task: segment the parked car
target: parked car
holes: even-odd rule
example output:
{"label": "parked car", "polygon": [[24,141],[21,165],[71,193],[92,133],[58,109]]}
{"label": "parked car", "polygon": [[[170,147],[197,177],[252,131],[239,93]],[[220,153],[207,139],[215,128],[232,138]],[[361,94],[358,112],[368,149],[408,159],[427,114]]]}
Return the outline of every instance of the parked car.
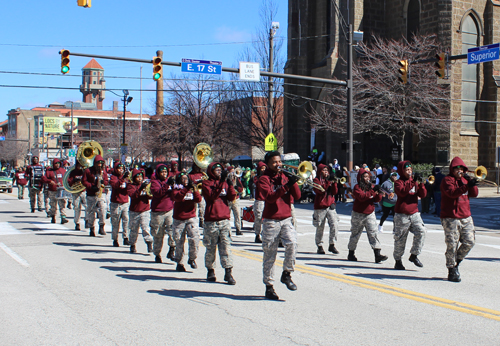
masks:
{"label": "parked car", "polygon": [[13,179],[9,177],[9,174],[5,172],[0,172],[0,190],[4,191],[3,192],[7,191],[8,193],[12,193],[13,181]]}

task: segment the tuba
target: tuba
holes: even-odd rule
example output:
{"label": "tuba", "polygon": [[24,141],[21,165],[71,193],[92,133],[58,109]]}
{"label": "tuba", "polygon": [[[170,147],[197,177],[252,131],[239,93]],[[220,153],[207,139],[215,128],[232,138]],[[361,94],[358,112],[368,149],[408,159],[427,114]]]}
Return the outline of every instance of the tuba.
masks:
{"label": "tuba", "polygon": [[201,143],[197,144],[193,152],[193,160],[196,165],[200,168],[204,170],[206,170],[210,164],[214,159],[213,153],[211,148],[208,144],[204,143]]}
{"label": "tuba", "polygon": [[70,186],[68,182],[68,179],[71,173],[75,168],[75,166],[73,166],[64,174],[63,179],[63,185],[64,189],[70,193],[74,194],[79,193],[85,190],[85,186],[80,182],[78,182]]}
{"label": "tuba", "polygon": [[101,146],[97,141],[89,140],[84,142],[79,145],[78,150],[76,156],[77,159],[84,169],[93,166],[94,158],[98,155],[103,155],[103,150]]}

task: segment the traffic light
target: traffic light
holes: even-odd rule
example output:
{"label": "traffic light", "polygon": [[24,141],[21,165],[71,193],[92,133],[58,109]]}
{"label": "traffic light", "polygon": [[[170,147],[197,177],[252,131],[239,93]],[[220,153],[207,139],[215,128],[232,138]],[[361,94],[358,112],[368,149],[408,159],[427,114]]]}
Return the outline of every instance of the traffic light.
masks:
{"label": "traffic light", "polygon": [[91,6],[91,0],[77,0],[77,2],[78,6],[83,7],[90,8]]}
{"label": "traffic light", "polygon": [[70,54],[69,50],[62,50],[60,51],[61,57],[61,72],[64,74],[68,73],[70,69],[69,63],[70,65],[70,58],[69,60]]}
{"label": "traffic light", "polygon": [[153,63],[153,78],[156,82],[157,81],[162,78],[162,58],[160,57],[154,57],[152,61]]}
{"label": "traffic light", "polygon": [[435,71],[435,73],[440,79],[444,79],[446,74],[445,71],[446,62],[445,61],[445,53],[440,53],[435,56],[438,61],[433,65],[439,69]]}
{"label": "traffic light", "polygon": [[402,67],[397,71],[402,75],[398,77],[398,80],[404,84],[407,84],[408,82],[409,63],[408,60],[402,60],[397,64]]}

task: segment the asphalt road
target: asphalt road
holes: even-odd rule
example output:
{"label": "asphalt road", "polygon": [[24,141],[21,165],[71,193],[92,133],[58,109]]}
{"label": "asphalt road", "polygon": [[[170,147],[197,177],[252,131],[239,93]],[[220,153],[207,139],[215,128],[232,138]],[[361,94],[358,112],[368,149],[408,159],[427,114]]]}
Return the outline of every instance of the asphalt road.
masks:
{"label": "asphalt road", "polygon": [[[474,200],[472,210],[477,229],[475,246],[460,267],[462,283],[451,283],[446,280],[444,233],[438,218],[431,215],[423,215],[428,231],[424,250],[420,257],[425,267],[418,268],[408,261],[410,242],[404,257],[405,271],[394,271],[392,228],[392,217],[384,223],[386,233],[379,234],[383,253],[390,257],[386,262],[376,265],[366,235],[362,235],[357,251],[358,262],[346,261],[349,234],[351,205],[339,204],[340,233],[337,245],[340,255],[317,255],[311,218],[312,204],[297,204],[299,253],[293,278],[299,289],[293,293],[278,281],[282,269],[277,265],[275,287],[281,301],[270,301],[263,298],[265,287],[262,281],[262,248],[253,242],[252,224],[245,222],[244,236],[233,236],[234,274],[237,284],[232,286],[222,283],[223,271],[218,263],[216,283],[207,283],[203,259],[205,250],[201,245],[197,269],[182,273],[175,272],[175,263],[165,259],[163,264],[154,264],[154,257],[146,253],[146,246],[140,236],[137,254],[130,254],[127,247],[113,248],[110,236],[111,226],[106,224],[107,236],[88,238],[88,231],[73,231],[72,210],[69,211],[70,224],[52,224],[43,212],[30,213],[28,199],[18,200],[15,195],[2,193],[0,199],[0,341],[2,345],[332,345],[444,345],[469,344],[498,345],[500,338],[500,228],[498,214],[500,198],[479,198]],[[241,206],[250,205],[250,201],[241,201]],[[284,257],[281,249],[278,258]]]}

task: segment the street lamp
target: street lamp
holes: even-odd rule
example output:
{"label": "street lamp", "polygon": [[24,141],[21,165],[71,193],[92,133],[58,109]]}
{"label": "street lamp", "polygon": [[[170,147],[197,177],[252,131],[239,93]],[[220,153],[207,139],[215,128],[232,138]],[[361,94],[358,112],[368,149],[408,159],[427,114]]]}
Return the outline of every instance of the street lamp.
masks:
{"label": "street lamp", "polygon": [[122,141],[123,146],[125,143],[125,125],[126,109],[126,105],[132,101],[133,99],[133,97],[129,97],[129,91],[127,90],[123,90],[123,94],[124,94],[122,101],[124,102],[123,111],[123,124],[122,137],[123,135]]}

